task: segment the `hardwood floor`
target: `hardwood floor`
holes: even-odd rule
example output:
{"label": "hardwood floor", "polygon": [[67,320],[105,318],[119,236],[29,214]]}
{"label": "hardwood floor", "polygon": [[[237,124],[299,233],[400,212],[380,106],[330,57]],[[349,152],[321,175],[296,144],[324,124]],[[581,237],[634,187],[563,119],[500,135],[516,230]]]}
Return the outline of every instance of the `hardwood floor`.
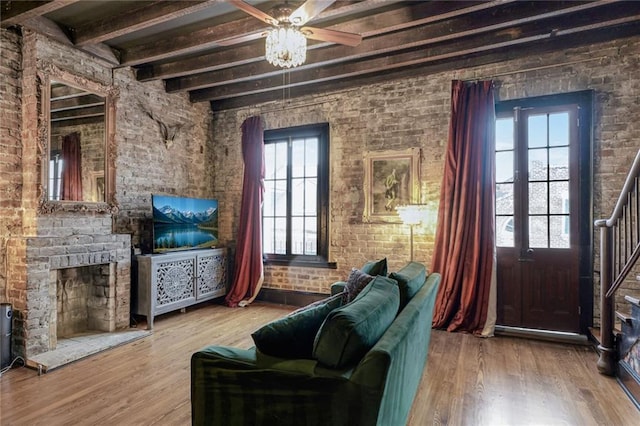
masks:
{"label": "hardwood floor", "polygon": [[[11,370],[0,377],[0,421],[2,425],[190,425],[189,362],[191,353],[211,343],[249,348],[252,344],[250,333],[261,325],[291,311],[292,307],[257,303],[248,308],[231,308],[210,304],[189,308],[186,313],[168,314],[157,318],[153,335],[73,363],[40,376],[33,370],[21,368]],[[408,422],[411,426],[428,425],[640,425],[640,413],[613,379],[598,374],[595,367],[596,355],[592,348],[505,337],[486,339],[434,330],[426,369]]]}

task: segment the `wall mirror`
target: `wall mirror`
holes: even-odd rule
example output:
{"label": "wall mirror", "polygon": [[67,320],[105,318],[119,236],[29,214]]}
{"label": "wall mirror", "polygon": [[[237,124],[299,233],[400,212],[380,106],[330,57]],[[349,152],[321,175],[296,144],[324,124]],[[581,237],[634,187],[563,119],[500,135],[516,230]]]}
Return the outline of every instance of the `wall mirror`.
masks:
{"label": "wall mirror", "polygon": [[42,153],[41,157],[42,181],[42,190],[40,196],[40,212],[45,213],[59,210],[108,212],[116,208],[114,199],[115,105],[116,92],[109,86],[75,75],[47,63],[39,68],[41,88],[41,120],[39,132],[41,136]]}

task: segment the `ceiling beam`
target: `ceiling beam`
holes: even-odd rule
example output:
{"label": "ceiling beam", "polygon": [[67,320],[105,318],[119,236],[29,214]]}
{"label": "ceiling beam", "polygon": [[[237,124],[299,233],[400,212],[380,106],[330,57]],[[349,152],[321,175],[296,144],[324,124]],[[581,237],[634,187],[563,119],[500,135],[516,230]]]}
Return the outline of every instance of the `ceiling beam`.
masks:
{"label": "ceiling beam", "polygon": [[42,1],[17,1],[1,1],[0,18],[2,28],[21,24],[25,21],[34,18],[70,5],[80,0],[64,0]]}
{"label": "ceiling beam", "polygon": [[[602,6],[604,2],[597,2],[569,7],[559,2],[551,4],[555,7],[565,7],[540,14],[534,3],[513,11],[505,11],[501,14],[494,11],[481,16],[476,15],[464,16],[402,31],[365,39],[357,48],[335,45],[326,48],[308,51],[306,64],[296,67],[296,71],[329,65],[333,63],[357,60],[377,55],[390,54],[394,51],[420,47],[501,30],[541,20],[584,11],[595,7]],[[264,61],[244,66],[224,69],[213,72],[199,73],[180,78],[170,79],[165,82],[165,89],[170,92],[193,90],[256,79],[262,79],[282,74],[282,70],[274,67],[268,63]]]}
{"label": "ceiling beam", "polygon": [[[507,48],[511,49],[550,39],[560,41],[561,37],[628,24],[632,24],[640,27],[640,14],[617,19],[554,30],[538,27],[535,23],[524,29],[521,36],[514,39],[510,33],[493,33],[464,40],[454,45],[445,44],[426,49],[419,49],[358,62],[342,63],[300,72],[291,72],[284,83],[282,77],[274,77],[190,92],[190,100],[194,102],[223,100],[229,98],[249,96],[265,92],[278,92],[273,96],[279,96],[279,91],[312,84],[357,77],[372,73],[387,72],[403,68],[459,58],[469,55],[475,55]],[[574,23],[565,20],[566,24]]]}
{"label": "ceiling beam", "polygon": [[224,0],[193,0],[189,1],[148,1],[135,3],[135,8],[123,10],[116,16],[106,16],[73,29],[74,43],[79,46],[104,42],[117,37],[137,31],[191,14],[197,13],[209,7],[213,4],[222,2]]}
{"label": "ceiling beam", "polygon": [[[366,38],[390,32],[397,31],[429,23],[441,21],[455,17],[490,9],[513,2],[513,0],[501,0],[486,2],[469,7],[466,3],[458,2],[452,2],[444,4],[450,9],[441,10],[434,14],[433,7],[429,2],[418,2],[405,7],[376,14],[357,19],[342,25],[336,25],[328,28],[342,31],[353,32],[361,34]],[[264,48],[261,42],[243,46],[230,50],[204,54],[196,57],[137,68],[136,76],[139,81],[144,81],[173,78],[197,72],[214,71],[264,60]],[[312,50],[322,47],[328,46],[328,43],[316,43],[308,45],[308,55]]]}
{"label": "ceiling beam", "polygon": [[[272,27],[252,17],[247,17],[176,36],[156,42],[132,47],[122,52],[122,64],[132,66],[148,62],[162,60],[178,55],[184,55],[205,50],[216,47],[221,43],[225,44],[231,39],[252,33],[266,31]],[[313,23],[321,22],[338,17],[343,17],[349,13],[353,13],[376,9],[397,2],[385,2],[378,0],[363,0],[357,8],[352,5],[342,6],[326,10],[315,19]]]}

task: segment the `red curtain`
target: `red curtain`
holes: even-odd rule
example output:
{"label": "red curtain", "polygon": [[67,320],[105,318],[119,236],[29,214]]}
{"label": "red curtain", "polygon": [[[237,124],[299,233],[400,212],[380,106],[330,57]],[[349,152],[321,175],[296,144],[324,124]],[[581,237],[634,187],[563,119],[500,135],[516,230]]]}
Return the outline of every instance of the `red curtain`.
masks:
{"label": "red curtain", "polygon": [[463,331],[480,334],[487,319],[493,263],[494,237],[494,143],[495,112],[492,81],[466,82],[452,81],[452,111],[438,216],[438,225],[431,270],[442,273],[442,280],[437,297],[433,322],[434,328],[445,328],[449,331]]}
{"label": "red curtain", "polygon": [[[227,305],[232,307],[245,305],[252,302],[261,287],[263,279],[262,238],[261,210],[264,188],[263,184],[265,172],[263,131],[262,120],[258,115],[246,119],[242,125],[242,149],[244,164],[243,190],[235,260],[233,284],[225,300]],[[247,296],[249,300],[242,300]]]}
{"label": "red curtain", "polygon": [[81,160],[81,153],[80,134],[77,132],[64,136],[62,146],[62,158],[63,162],[62,177],[62,189],[61,200],[79,201],[83,200],[82,189]]}

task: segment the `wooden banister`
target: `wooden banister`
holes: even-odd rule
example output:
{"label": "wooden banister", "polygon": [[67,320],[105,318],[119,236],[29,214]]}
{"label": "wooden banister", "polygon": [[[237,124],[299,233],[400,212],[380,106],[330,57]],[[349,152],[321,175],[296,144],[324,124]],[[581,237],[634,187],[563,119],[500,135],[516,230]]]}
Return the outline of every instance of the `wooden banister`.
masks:
{"label": "wooden banister", "polygon": [[610,218],[595,220],[595,226],[600,228],[600,280],[601,330],[599,350],[598,370],[603,374],[614,375],[616,370],[614,340],[613,336],[615,293],[631,271],[640,257],[640,187],[639,183],[640,169],[640,151],[638,151],[612,214]]}

